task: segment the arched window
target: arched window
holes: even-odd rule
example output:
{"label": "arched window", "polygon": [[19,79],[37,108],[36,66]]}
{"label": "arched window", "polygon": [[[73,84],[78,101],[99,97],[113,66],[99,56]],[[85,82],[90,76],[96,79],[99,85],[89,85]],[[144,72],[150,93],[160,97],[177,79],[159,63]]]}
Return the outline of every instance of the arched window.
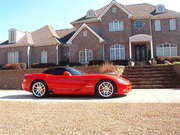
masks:
{"label": "arched window", "polygon": [[82,49],[84,50],[80,50],[79,53],[79,62],[82,64],[88,64],[89,62],[89,61],[93,60],[93,51],[90,49]]}
{"label": "arched window", "polygon": [[47,51],[42,51],[41,54],[41,63],[47,63],[47,59],[48,55],[47,57]]}
{"label": "arched window", "polygon": [[124,45],[116,44],[114,46],[113,44],[110,48],[110,60],[124,60],[125,58],[125,49]]}
{"label": "arched window", "polygon": [[156,55],[159,56],[177,56],[177,45],[176,44],[166,43],[165,44],[161,44],[156,46]]}

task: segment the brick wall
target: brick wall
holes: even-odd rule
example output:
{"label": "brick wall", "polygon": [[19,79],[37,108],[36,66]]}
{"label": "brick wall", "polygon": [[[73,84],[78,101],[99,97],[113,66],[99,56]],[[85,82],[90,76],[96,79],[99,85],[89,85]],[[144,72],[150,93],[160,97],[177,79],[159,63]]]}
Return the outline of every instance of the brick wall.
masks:
{"label": "brick wall", "polygon": [[180,76],[180,64],[176,65],[174,65],[174,68],[177,74]]}
{"label": "brick wall", "polygon": [[8,47],[4,48],[1,48],[0,51],[1,56],[0,57],[0,65],[3,64],[7,64],[8,62],[8,52],[16,52],[16,50],[19,54],[19,62],[22,63],[27,63],[27,46],[20,46],[18,47],[12,47],[6,48]]}
{"label": "brick wall", "polygon": [[[46,69],[28,69],[26,70],[0,70],[0,89],[22,89],[21,86],[22,80],[23,82],[24,74],[33,73],[40,73],[44,71]],[[89,67],[75,67],[75,68],[87,73],[97,73],[98,71],[98,67],[96,66],[93,66]]]}
{"label": "brick wall", "polygon": [[93,59],[96,60],[102,60],[103,58],[103,48],[102,44],[99,43],[99,40],[93,33],[86,29],[83,29],[88,31],[87,32],[88,37],[87,35],[87,37],[83,37],[83,30],[82,30],[73,41],[72,44],[69,49],[70,51],[70,62],[79,62],[79,52],[80,50],[89,49],[93,50]]}

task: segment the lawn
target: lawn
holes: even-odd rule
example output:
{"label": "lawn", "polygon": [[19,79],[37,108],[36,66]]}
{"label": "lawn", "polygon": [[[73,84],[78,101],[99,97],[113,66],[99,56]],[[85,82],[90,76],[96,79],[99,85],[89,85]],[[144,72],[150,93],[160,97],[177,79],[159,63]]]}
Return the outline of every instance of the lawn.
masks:
{"label": "lawn", "polygon": [[51,102],[53,103],[45,102],[32,102],[0,101],[0,135],[7,135],[5,134],[14,135],[37,135],[41,134],[46,135],[93,135],[128,135],[126,134],[133,135],[180,135],[180,104],[131,104],[109,103],[61,103]]}

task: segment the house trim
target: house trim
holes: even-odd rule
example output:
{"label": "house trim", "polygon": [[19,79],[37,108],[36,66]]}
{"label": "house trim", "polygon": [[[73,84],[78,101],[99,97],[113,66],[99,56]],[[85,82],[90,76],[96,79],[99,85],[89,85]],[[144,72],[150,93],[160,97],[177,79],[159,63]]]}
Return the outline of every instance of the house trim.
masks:
{"label": "house trim", "polygon": [[93,34],[98,38],[100,43],[104,42],[104,39],[101,37],[93,30],[86,24],[84,23],[75,33],[67,42],[67,44],[72,44],[72,42],[81,31],[85,28],[86,28]]}
{"label": "house trim", "polygon": [[75,22],[71,22],[72,25],[75,24],[83,23],[88,22],[97,22],[102,20],[98,18],[92,18],[90,19],[84,20],[76,22],[75,20]]}

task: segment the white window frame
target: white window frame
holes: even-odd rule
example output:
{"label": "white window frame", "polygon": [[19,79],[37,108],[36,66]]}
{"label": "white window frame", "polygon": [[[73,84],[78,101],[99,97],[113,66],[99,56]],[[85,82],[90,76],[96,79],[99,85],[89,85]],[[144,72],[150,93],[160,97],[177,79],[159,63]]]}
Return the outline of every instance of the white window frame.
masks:
{"label": "white window frame", "polygon": [[156,32],[161,31],[161,20],[155,20],[154,23],[155,27],[155,31],[158,31]]}
{"label": "white window frame", "polygon": [[124,22],[123,21],[119,21],[115,20],[111,22],[109,22],[109,32],[123,31],[124,31]]}
{"label": "white window frame", "polygon": [[156,55],[159,56],[177,56],[177,52],[178,54],[177,49],[177,45],[176,44],[166,43],[165,44],[161,44],[156,46]]}
{"label": "white window frame", "polygon": [[110,48],[110,60],[125,60],[125,46],[120,44],[114,44],[116,45],[112,45]]}
{"label": "white window frame", "polygon": [[79,53],[79,63],[83,64],[87,64],[91,61],[93,60],[93,51],[90,49],[82,49],[84,50],[80,50]]}
{"label": "white window frame", "polygon": [[41,63],[48,63],[48,55],[47,51],[43,50],[41,53]]}
{"label": "white window frame", "polygon": [[176,19],[169,19],[169,30],[172,31],[176,30],[177,24],[176,23]]}
{"label": "white window frame", "polygon": [[17,51],[13,52],[8,52],[8,57],[7,55],[8,59],[7,57],[8,61],[8,64],[14,64],[19,63],[19,52]]}

